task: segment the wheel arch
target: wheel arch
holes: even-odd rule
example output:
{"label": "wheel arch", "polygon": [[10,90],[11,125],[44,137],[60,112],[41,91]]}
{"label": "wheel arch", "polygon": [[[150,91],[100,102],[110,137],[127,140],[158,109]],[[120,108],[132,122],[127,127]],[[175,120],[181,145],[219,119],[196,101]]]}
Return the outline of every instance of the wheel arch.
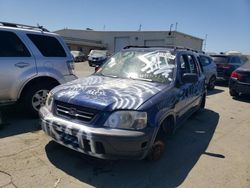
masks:
{"label": "wheel arch", "polygon": [[162,126],[164,121],[169,118],[172,118],[174,122],[174,126],[176,127],[176,116],[174,112],[172,111],[170,111],[161,118],[159,120],[157,123],[157,125],[152,138],[150,146],[152,146],[152,145],[159,134],[161,134],[162,130],[163,132]]}
{"label": "wheel arch", "polygon": [[18,95],[18,100],[20,100],[23,96],[28,88],[35,84],[38,84],[42,82],[46,82],[52,84],[56,85],[55,86],[60,84],[59,81],[54,78],[53,78],[49,76],[38,76],[40,77],[36,77],[30,80],[24,84]]}

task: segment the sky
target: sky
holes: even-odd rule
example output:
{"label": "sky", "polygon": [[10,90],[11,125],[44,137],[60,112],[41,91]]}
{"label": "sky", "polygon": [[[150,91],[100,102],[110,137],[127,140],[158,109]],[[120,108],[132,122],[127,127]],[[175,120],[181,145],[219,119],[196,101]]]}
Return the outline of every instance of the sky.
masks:
{"label": "sky", "polygon": [[42,25],[51,31],[54,31],[65,28],[74,29],[82,29],[91,28],[95,30],[118,31],[134,31],[138,30],[141,24],[141,31],[168,31],[172,23],[175,30],[175,24],[178,23],[177,27],[177,31],[189,34],[200,38],[205,39],[207,34],[206,47],[206,51],[213,52],[222,52],[230,50],[236,50],[246,54],[250,54],[250,0],[154,0],[124,0],[122,1],[116,0],[44,0],[40,1],[30,0],[0,0],[0,21],[26,24],[31,25]]}

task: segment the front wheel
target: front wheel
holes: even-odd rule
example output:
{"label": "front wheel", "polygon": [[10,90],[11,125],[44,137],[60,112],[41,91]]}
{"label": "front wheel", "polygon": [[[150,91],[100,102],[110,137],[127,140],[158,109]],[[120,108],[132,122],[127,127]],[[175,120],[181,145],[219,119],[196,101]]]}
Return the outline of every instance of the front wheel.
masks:
{"label": "front wheel", "polygon": [[147,160],[152,161],[156,161],[160,160],[164,152],[165,145],[163,141],[162,140],[159,140],[155,141],[150,150],[147,157]]}
{"label": "front wheel", "polygon": [[22,107],[32,116],[37,116],[40,108],[45,105],[47,96],[49,92],[55,85],[53,84],[47,83],[43,83],[41,84],[33,85],[27,88],[24,93],[23,95],[22,102]]}

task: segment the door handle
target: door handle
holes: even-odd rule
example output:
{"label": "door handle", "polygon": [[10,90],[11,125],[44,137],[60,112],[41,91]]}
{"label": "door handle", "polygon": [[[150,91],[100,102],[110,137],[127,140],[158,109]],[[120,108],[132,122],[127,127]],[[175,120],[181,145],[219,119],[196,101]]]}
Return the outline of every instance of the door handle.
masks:
{"label": "door handle", "polygon": [[21,62],[17,63],[16,62],[15,66],[21,68],[22,68],[26,67],[30,65],[29,63]]}

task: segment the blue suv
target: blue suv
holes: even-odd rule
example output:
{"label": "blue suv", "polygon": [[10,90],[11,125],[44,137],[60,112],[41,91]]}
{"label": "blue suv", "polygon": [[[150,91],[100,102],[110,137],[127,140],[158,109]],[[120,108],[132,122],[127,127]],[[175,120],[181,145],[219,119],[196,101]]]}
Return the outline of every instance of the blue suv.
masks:
{"label": "blue suv", "polygon": [[178,126],[192,114],[198,110],[204,108],[206,96],[205,77],[202,72],[197,59],[197,54],[191,51],[183,49],[162,47],[129,47],[117,53],[113,56],[95,73],[91,76],[73,81],[56,87],[50,92],[45,106],[40,109],[40,113],[42,128],[51,138],[60,144],[75,150],[98,158],[109,159],[142,159],[146,157],[153,160],[158,160],[162,156],[164,149],[164,138],[169,135],[173,134]]}

